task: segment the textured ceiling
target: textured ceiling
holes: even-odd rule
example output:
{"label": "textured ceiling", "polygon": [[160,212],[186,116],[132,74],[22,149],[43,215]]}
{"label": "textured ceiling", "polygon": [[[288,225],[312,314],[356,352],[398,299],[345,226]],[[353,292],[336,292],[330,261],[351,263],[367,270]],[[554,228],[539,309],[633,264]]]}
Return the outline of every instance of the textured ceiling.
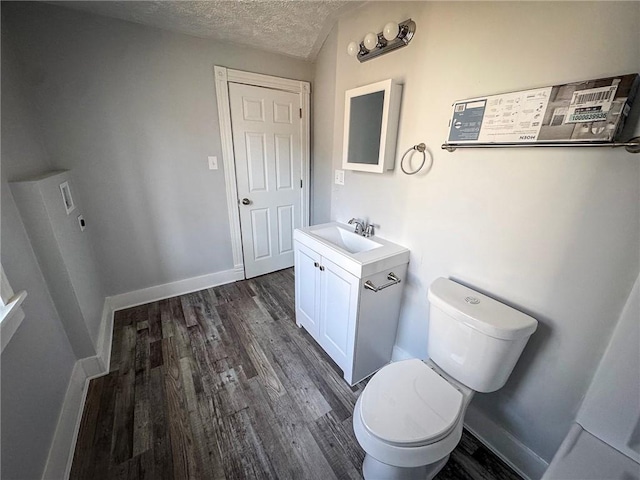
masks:
{"label": "textured ceiling", "polygon": [[273,52],[313,61],[339,14],[363,4],[359,1],[333,1],[295,0],[283,1],[261,0],[246,1],[234,0],[212,0],[208,1],[63,1],[49,2],[61,6],[196,36],[210,38],[221,41],[250,46]]}

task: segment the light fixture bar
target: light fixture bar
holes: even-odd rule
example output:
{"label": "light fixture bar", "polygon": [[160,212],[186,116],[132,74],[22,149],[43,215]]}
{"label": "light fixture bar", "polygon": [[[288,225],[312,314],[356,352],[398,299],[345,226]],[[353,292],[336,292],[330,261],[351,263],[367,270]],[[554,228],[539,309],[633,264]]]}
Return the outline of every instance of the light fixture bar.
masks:
{"label": "light fixture bar", "polygon": [[377,33],[378,42],[375,48],[369,51],[364,45],[364,41],[360,43],[357,58],[361,63],[367,61],[405,46],[409,44],[415,33],[416,29],[416,24],[412,19],[408,19],[398,24],[398,35],[392,40],[388,41],[383,37],[383,32]]}

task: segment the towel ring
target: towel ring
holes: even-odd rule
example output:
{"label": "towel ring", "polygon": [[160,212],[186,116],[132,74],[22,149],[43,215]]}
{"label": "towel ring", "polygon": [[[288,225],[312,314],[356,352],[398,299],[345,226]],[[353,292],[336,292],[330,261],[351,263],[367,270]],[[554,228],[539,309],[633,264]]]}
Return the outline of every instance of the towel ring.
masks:
{"label": "towel ring", "polygon": [[[403,154],[400,165],[403,172],[408,175],[413,175],[419,172],[423,167],[426,161],[426,152],[425,154],[426,146],[424,143],[419,143],[421,144],[415,145],[410,148]],[[421,163],[419,167],[413,171],[406,171],[404,164],[405,160],[410,151],[412,154],[407,158],[411,159],[415,151],[421,152],[423,157]]]}

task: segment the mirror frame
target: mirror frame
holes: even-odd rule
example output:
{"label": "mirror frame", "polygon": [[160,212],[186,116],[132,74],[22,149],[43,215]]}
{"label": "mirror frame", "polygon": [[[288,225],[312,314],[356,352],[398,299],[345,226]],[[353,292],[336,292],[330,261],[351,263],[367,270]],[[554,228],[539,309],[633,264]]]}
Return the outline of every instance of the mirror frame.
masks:
{"label": "mirror frame", "polygon": [[[391,79],[389,79],[345,91],[345,108],[342,169],[378,173],[383,173],[387,170],[393,170],[395,163],[395,155],[399,116],[402,85]],[[351,104],[352,98],[378,92],[384,91],[384,96],[379,154],[377,163],[371,164],[348,163]]]}

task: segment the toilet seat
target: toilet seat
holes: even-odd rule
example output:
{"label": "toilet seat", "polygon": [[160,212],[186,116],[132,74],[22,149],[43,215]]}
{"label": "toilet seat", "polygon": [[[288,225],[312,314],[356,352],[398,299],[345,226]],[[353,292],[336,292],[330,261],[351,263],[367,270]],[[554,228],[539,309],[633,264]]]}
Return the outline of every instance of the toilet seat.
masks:
{"label": "toilet seat", "polygon": [[463,411],[464,398],[463,394],[418,358],[393,363],[384,367],[372,377],[361,396],[361,407],[360,412],[362,423],[369,433],[388,444],[405,447],[426,445],[437,442],[451,433],[456,426]]}

